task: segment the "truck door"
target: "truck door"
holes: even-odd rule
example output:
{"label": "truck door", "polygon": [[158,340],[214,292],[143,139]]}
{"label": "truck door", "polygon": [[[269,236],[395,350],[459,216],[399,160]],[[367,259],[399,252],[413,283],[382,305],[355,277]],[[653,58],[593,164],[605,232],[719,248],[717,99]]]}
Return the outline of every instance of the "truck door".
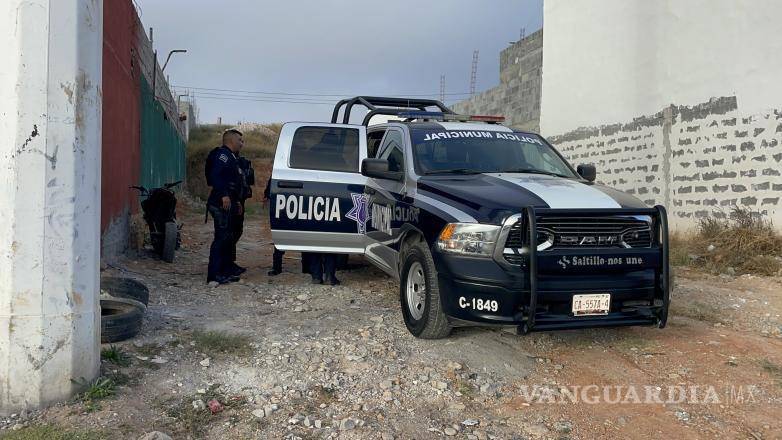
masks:
{"label": "truck door", "polygon": [[[402,225],[409,220],[404,218],[404,214],[410,214],[410,205],[406,201],[405,191],[406,185],[404,180],[400,181],[370,178],[367,184],[366,192],[370,197],[370,222],[367,229],[366,252],[366,257],[374,262],[385,271],[393,276],[397,276],[398,244]],[[388,128],[375,157],[388,160],[389,164],[389,171],[397,171],[406,174],[404,133],[399,127]]]}
{"label": "truck door", "polygon": [[288,123],[283,126],[277,148],[272,173],[269,207],[272,237],[276,247],[281,250],[364,254],[368,216],[368,197],[364,193],[367,178],[360,174],[360,164],[367,154],[366,127],[357,125],[314,123]]}

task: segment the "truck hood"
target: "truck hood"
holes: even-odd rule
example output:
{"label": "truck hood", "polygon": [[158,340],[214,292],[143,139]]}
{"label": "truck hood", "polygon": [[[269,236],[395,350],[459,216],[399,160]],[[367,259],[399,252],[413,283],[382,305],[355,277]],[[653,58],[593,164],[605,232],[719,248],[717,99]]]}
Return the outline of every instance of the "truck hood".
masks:
{"label": "truck hood", "polygon": [[460,211],[465,215],[460,218],[473,218],[479,222],[499,224],[507,215],[519,212],[526,207],[565,209],[592,208],[643,208],[647,207],[643,202],[628,194],[602,185],[585,182],[580,180],[523,173],[493,173],[461,176],[427,176],[420,179],[417,187],[419,196],[423,196],[424,201],[428,198],[447,205],[451,208]]}

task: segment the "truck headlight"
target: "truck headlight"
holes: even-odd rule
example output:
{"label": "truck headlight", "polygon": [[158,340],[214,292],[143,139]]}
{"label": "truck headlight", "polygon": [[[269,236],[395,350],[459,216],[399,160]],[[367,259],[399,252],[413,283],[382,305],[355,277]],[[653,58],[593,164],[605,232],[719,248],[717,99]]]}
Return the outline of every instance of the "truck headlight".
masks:
{"label": "truck headlight", "polygon": [[492,256],[501,227],[492,225],[465,223],[449,223],[444,227],[439,236],[437,243],[438,249],[444,252],[475,256],[488,257]]}

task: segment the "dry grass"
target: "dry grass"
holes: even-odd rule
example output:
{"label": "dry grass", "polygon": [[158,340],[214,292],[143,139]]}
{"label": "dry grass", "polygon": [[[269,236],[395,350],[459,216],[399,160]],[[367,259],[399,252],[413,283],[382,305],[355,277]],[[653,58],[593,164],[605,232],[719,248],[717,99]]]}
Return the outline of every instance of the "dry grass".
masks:
{"label": "dry grass", "polygon": [[252,347],[250,344],[250,337],[242,334],[219,331],[195,331],[193,334],[193,340],[197,349],[203,353],[213,356],[223,354],[227,354],[243,356],[249,355],[252,351]]}
{"label": "dry grass", "polygon": [[686,300],[680,299],[671,302],[670,311],[671,315],[678,316],[684,316],[696,320],[714,324],[715,323],[725,324],[726,311],[710,304],[690,299]]}
{"label": "dry grass", "polygon": [[18,431],[10,431],[0,435],[0,439],[5,440],[102,440],[111,438],[111,436],[103,432],[91,431],[72,431],[56,426],[47,425],[45,426],[34,426],[22,429]]}
{"label": "dry grass", "polygon": [[774,363],[768,359],[761,359],[760,364],[761,368],[773,378],[777,383],[782,388],[782,367]]}
{"label": "dry grass", "polygon": [[760,213],[735,206],[731,213],[723,218],[710,217],[701,220],[694,234],[687,236],[676,234],[671,235],[671,264],[676,265],[686,265],[717,273],[747,273],[770,276],[779,274],[782,267],[782,234],[778,233],[770,221]]}
{"label": "dry grass", "polygon": [[[234,417],[230,410],[238,408],[248,403],[242,396],[227,396],[220,391],[221,384],[214,384],[208,388],[204,394],[195,394],[179,398],[172,398],[158,402],[166,415],[172,419],[171,427],[181,431],[190,438],[207,438],[208,431],[213,426]],[[194,406],[193,402],[199,400],[206,404],[213,398],[222,404],[224,409],[216,414],[212,414],[208,408],[202,408]],[[185,438],[175,436],[173,438]]]}
{"label": "dry grass", "polygon": [[[213,148],[221,145],[222,132],[231,126],[223,125],[202,125],[192,130],[187,146],[187,188],[191,194],[204,200],[208,197],[209,190],[204,175],[204,163],[208,154]],[[254,162],[258,160],[273,158],[282,124],[268,124],[257,130],[243,131],[245,144],[241,154]],[[265,185],[265,182],[257,182],[257,184]]]}

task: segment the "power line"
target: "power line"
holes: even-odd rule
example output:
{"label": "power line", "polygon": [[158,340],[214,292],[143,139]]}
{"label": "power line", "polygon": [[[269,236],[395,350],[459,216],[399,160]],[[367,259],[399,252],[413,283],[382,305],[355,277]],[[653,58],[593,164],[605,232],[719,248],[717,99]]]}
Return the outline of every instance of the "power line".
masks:
{"label": "power line", "polygon": [[[267,95],[302,96],[315,97],[334,97],[357,96],[363,96],[354,92],[336,93],[327,94],[319,93],[304,93],[282,92],[256,91],[232,89],[209,88],[203,87],[198,87],[179,85],[173,85],[173,87],[184,89],[189,89],[205,91],[228,92]],[[439,95],[436,93],[423,94],[417,93],[382,93],[376,95],[386,95],[418,97],[435,97]],[[465,96],[471,93],[451,93],[445,94],[452,96],[465,95]]]}
{"label": "power line", "polygon": [[334,102],[323,98],[291,97],[279,96],[252,95],[246,94],[238,94],[214,92],[194,92],[196,96],[203,97],[212,97],[235,98],[262,99],[294,100],[300,101],[323,102]]}
{"label": "power line", "polygon": [[322,105],[327,105],[332,106],[336,103],[332,102],[324,102],[304,101],[286,100],[264,99],[242,98],[223,97],[211,96],[203,96],[195,95],[200,99],[220,100],[237,101],[262,102],[278,103],[299,104]]}

